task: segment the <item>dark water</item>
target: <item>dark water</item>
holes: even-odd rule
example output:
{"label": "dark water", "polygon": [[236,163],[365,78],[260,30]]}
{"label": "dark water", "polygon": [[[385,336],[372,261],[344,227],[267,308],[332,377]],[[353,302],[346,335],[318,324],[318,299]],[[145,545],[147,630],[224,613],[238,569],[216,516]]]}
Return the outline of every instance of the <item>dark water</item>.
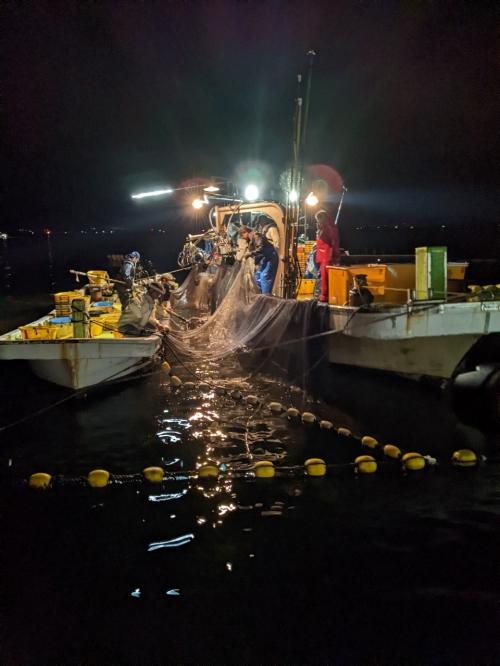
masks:
{"label": "dark water", "polygon": [[[476,469],[459,470],[448,464],[452,451],[468,444],[495,458],[497,433],[463,425],[451,409],[445,394],[437,388],[368,373],[322,368],[314,375],[315,396],[302,394],[274,371],[250,379],[235,359],[222,364],[200,364],[174,368],[183,379],[204,378],[224,383],[235,382],[264,401],[279,400],[387,442],[437,457],[438,465],[419,474],[403,475],[397,464],[383,463],[375,476],[357,477],[349,465],[363,451],[359,441],[291,423],[284,418],[199,388],[172,390],[165,375],[160,374],[83,394],[1,434],[2,574],[1,664],[162,664],[166,663],[333,664],[491,664],[500,662],[498,634],[500,591],[499,567],[500,466],[488,461]],[[74,478],[100,466],[116,474],[139,473],[146,465],[159,465],[180,474],[207,460],[242,464],[260,459],[273,459],[276,465],[301,465],[306,458],[318,456],[339,465],[320,480],[297,475],[257,481],[224,474],[219,482],[169,481],[160,488],[130,483],[94,490],[78,485],[36,494],[19,485],[17,481],[40,469]],[[67,391],[33,378],[23,366],[13,363],[2,369],[0,418],[3,425],[68,395]],[[32,311],[46,306],[32,289]],[[10,321],[21,315],[12,307],[1,315]]]}

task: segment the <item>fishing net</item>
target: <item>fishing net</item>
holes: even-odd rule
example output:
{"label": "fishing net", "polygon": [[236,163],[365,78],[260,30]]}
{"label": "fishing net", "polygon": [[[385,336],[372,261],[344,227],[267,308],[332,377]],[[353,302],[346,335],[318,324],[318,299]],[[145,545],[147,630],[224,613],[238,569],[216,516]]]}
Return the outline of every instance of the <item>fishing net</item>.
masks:
{"label": "fishing net", "polygon": [[292,369],[295,375],[304,375],[309,367],[324,353],[322,339],[309,340],[310,336],[327,329],[327,308],[320,306],[314,301],[299,301],[260,294],[254,279],[254,261],[249,259],[241,263],[237,262],[232,266],[220,266],[212,273],[203,272],[198,266],[194,268],[174,296],[173,311],[184,316],[206,312],[206,319],[195,330],[186,330],[178,320],[172,318],[172,329],[167,341],[178,357],[192,361],[217,360],[237,353],[240,361],[263,367],[269,362],[288,370]]}

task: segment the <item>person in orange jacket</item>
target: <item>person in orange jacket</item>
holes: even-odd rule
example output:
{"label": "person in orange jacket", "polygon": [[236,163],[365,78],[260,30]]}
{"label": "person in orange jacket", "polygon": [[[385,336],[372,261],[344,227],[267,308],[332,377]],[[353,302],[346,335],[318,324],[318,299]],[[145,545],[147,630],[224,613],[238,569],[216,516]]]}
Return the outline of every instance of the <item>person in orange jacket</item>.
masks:
{"label": "person in orange jacket", "polygon": [[340,243],[338,229],[333,220],[326,210],[322,209],[315,214],[317,225],[316,261],[320,269],[321,291],[319,300],[322,302],[328,302],[328,278],[327,265],[338,265],[340,261]]}

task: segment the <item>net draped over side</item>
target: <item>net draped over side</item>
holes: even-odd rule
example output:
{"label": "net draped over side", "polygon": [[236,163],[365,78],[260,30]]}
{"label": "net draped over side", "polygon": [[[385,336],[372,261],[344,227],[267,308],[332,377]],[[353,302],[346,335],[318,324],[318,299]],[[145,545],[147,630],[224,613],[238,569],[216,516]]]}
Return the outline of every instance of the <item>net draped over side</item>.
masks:
{"label": "net draped over side", "polygon": [[[206,308],[211,307],[214,311],[203,324],[194,330],[183,330],[174,326],[167,341],[178,356],[195,361],[221,359],[231,354],[248,352],[257,353],[261,366],[269,359],[302,373],[312,361],[310,356],[311,346],[301,343],[287,344],[286,340],[299,340],[326,327],[325,307],[319,309],[315,301],[298,301],[259,294],[254,278],[254,265],[252,260],[247,260],[240,264],[219,267],[214,274],[208,276],[195,267],[175,295],[174,308],[179,313],[185,308],[198,308],[200,302]],[[323,343],[315,341],[316,348]]]}

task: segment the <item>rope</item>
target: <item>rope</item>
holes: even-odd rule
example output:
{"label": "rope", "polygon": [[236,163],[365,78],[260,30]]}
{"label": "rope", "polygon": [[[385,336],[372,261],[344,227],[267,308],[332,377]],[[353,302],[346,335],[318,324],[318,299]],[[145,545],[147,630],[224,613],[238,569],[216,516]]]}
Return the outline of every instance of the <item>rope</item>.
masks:
{"label": "rope", "polygon": [[[133,485],[145,485],[149,488],[161,488],[165,483],[190,481],[217,482],[217,477],[205,477],[200,474],[200,468],[175,472],[163,470],[163,481],[156,483],[149,483],[143,473],[110,474],[106,485],[110,486]],[[232,466],[225,463],[217,467],[218,471],[218,477],[228,475],[233,479],[248,479],[250,474],[250,478],[259,478],[253,464],[236,464]],[[281,465],[274,467],[274,476],[278,478],[301,478],[308,479],[312,475],[307,472],[305,463],[301,465]],[[54,489],[70,487],[80,487],[89,485],[87,477],[81,476],[54,475],[50,480],[50,487]],[[355,471],[362,462],[328,463],[321,461],[325,468],[325,474],[316,476],[315,478],[324,478],[327,472]],[[381,468],[407,472],[399,460],[381,460],[376,460],[377,470]],[[426,465],[424,469],[432,469],[434,474],[437,469],[446,470],[451,468],[464,469],[472,469],[450,461],[449,468],[442,465]],[[472,468],[479,468],[486,463],[493,464],[500,464],[500,459],[487,459],[482,456]],[[26,478],[11,478],[9,480],[12,486],[25,486],[29,483]],[[375,471],[365,476],[376,476]]]}

